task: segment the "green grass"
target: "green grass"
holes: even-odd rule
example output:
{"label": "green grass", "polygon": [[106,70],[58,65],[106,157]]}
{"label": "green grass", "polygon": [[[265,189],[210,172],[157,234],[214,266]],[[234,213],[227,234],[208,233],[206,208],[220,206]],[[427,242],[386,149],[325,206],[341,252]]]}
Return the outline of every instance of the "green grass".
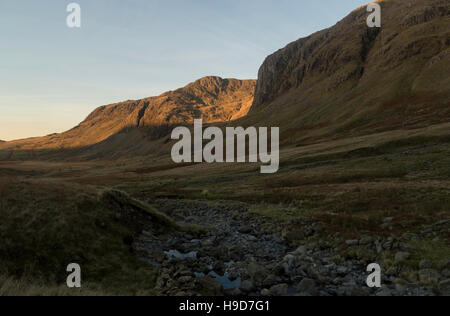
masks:
{"label": "green grass", "polygon": [[311,217],[313,213],[308,209],[302,209],[292,205],[276,204],[260,203],[251,205],[249,209],[249,213],[261,216],[275,220],[285,222],[289,222],[297,218]]}
{"label": "green grass", "polygon": [[17,279],[3,275],[0,275],[0,296],[107,296],[111,293],[105,292],[100,288],[89,285],[85,285],[81,288],[77,288],[71,289],[64,285],[50,285],[43,281],[31,280],[23,278],[24,279]]}
{"label": "green grass", "polygon": [[434,263],[436,269],[441,260],[442,261],[450,258],[450,244],[448,241],[438,240],[420,240],[422,241],[413,242],[412,245],[414,250],[410,259],[408,259],[407,264],[413,268],[418,268],[421,260],[428,260]]}
{"label": "green grass", "polygon": [[[14,292],[26,287],[26,280],[30,280],[30,289],[37,288],[33,280],[44,282],[49,289],[58,289],[65,284],[67,276],[66,268],[69,263],[79,263],[82,270],[82,280],[102,293],[132,295],[140,293],[154,294],[155,271],[136,257],[132,252],[128,241],[135,233],[118,219],[116,213],[99,200],[96,195],[82,188],[71,187],[61,184],[13,181],[9,183],[0,183],[2,194],[0,198],[0,241],[0,273],[7,285],[3,285],[3,291]],[[12,280],[21,280],[16,287]],[[73,292],[61,292],[69,294]]]}

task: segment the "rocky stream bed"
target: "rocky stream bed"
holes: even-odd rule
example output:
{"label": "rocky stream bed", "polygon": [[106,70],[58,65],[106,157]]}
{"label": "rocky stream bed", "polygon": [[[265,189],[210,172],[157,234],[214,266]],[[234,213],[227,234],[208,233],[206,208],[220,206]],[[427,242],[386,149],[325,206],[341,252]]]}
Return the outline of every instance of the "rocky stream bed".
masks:
{"label": "rocky stream bed", "polygon": [[[151,229],[145,230],[134,243],[134,248],[141,258],[158,269],[157,291],[163,295],[180,296],[210,295],[247,296],[344,296],[356,295],[361,296],[373,295],[382,296],[405,295],[450,295],[450,258],[441,262],[436,266],[433,262],[421,261],[417,274],[417,281],[411,281],[401,277],[404,269],[400,262],[410,256],[411,247],[407,241],[422,236],[410,234],[400,237],[392,236],[385,238],[365,236],[358,240],[344,240],[337,234],[332,237],[334,242],[315,240],[314,236],[320,229],[320,224],[306,219],[301,220],[303,238],[308,237],[301,246],[295,245],[283,231],[281,223],[249,213],[247,204],[238,202],[225,202],[218,204],[200,201],[180,200],[148,200],[153,204],[176,220],[211,227],[211,232],[196,236],[178,232],[173,232],[160,235],[154,233]],[[357,257],[351,258],[342,255],[342,250],[354,248],[376,253],[381,257],[385,251],[393,252],[399,265],[382,272],[382,288],[372,289],[366,285],[368,261]],[[425,230],[423,234],[431,234],[444,231],[448,232],[449,221],[442,221]]]}

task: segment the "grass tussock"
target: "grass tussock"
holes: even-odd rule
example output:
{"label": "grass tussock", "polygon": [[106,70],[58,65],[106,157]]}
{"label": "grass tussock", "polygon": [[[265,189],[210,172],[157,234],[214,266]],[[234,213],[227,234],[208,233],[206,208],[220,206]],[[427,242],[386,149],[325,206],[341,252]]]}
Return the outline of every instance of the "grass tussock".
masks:
{"label": "grass tussock", "polygon": [[450,258],[450,242],[442,240],[432,240],[427,239],[423,240],[417,241],[412,244],[414,251],[411,257],[407,263],[413,268],[417,268],[421,260],[427,260],[434,263],[436,268],[439,263],[444,260]]}
{"label": "grass tussock", "polygon": [[17,279],[3,275],[0,275],[0,296],[108,296],[110,294],[95,286],[86,285],[81,288],[77,288],[71,289],[63,285],[49,285],[41,281],[22,279]]}
{"label": "grass tussock", "polygon": [[131,197],[126,193],[122,191],[114,190],[107,190],[102,193],[101,200],[106,201],[111,201],[115,203],[120,205],[120,207],[130,207],[151,219],[154,223],[158,223],[168,229],[171,229],[188,233],[203,233],[208,231],[208,228],[197,225],[182,223],[176,221],[167,215],[157,210],[152,206],[137,199]]}
{"label": "grass tussock", "polygon": [[[67,274],[66,269],[68,264],[77,263],[81,265],[83,280],[103,293],[120,294],[154,293],[155,271],[144,263],[139,261],[133,253],[129,242],[132,238],[134,232],[122,222],[110,208],[99,200],[96,193],[84,188],[65,184],[42,181],[0,181],[0,188],[2,193],[0,197],[0,241],[0,274],[8,278],[3,277],[3,292],[17,292],[26,287],[27,280],[38,280],[45,283],[48,288],[54,291],[65,285]],[[39,288],[39,286],[30,281],[30,290]]]}

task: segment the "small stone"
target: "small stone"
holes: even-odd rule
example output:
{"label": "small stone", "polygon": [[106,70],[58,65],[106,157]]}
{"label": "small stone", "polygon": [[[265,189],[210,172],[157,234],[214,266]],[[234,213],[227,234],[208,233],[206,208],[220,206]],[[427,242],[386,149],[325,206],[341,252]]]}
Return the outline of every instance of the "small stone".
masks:
{"label": "small stone", "polygon": [[219,296],[223,294],[223,288],[221,284],[213,278],[209,276],[204,276],[206,277],[201,277],[197,279],[198,283],[202,289],[206,290],[208,293],[208,295],[217,296]]}
{"label": "small stone", "polygon": [[270,294],[273,296],[287,296],[288,292],[288,285],[286,284],[280,284],[278,285],[272,286],[270,289]]}
{"label": "small stone", "polygon": [[242,295],[242,291],[241,290],[237,288],[235,288],[231,289],[225,290],[225,294],[228,296],[240,296]]}
{"label": "small stone", "polygon": [[409,241],[416,241],[420,240],[420,237],[416,234],[410,233],[406,233],[402,235],[402,238]]}
{"label": "small stone", "polygon": [[357,246],[359,243],[359,241],[357,240],[347,240],[345,243],[349,246]]}
{"label": "small stone", "polygon": [[380,225],[380,228],[384,230],[389,228],[393,228],[391,227],[391,223],[382,223],[384,224]]}
{"label": "small stone", "polygon": [[313,296],[317,295],[317,289],[315,281],[311,279],[305,278],[299,283],[298,288],[298,293],[305,293]]}
{"label": "small stone", "polygon": [[428,260],[423,260],[419,263],[419,267],[421,270],[426,269],[432,269],[434,265],[433,262],[432,262]]}
{"label": "small stone", "polygon": [[239,232],[243,234],[248,234],[252,232],[253,230],[254,229],[250,226],[242,226],[241,228],[240,226]]}
{"label": "small stone", "polygon": [[179,282],[184,284],[189,283],[194,279],[190,276],[182,276],[184,277],[180,277],[178,280]]}
{"label": "small stone", "polygon": [[450,269],[445,269],[441,271],[442,276],[446,278],[450,278]]}
{"label": "small stone", "polygon": [[381,289],[376,293],[376,296],[381,297],[388,297],[392,296],[392,292],[389,288],[385,287]]}
{"label": "small stone", "polygon": [[370,293],[369,293],[368,289],[363,287],[363,288],[356,286],[354,286],[350,292],[352,297],[364,297],[369,296]]}
{"label": "small stone", "polygon": [[291,254],[286,255],[283,259],[283,263],[284,262],[288,264],[288,266],[292,267],[294,263],[295,259],[295,256]]}
{"label": "small stone", "polygon": [[430,269],[424,269],[419,271],[419,279],[422,284],[430,285],[438,283],[440,276],[440,275],[436,270]]}
{"label": "small stone", "polygon": [[241,287],[240,287],[243,292],[249,293],[253,291],[254,290],[254,286],[253,282],[249,280],[246,280],[242,282]]}
{"label": "small stone", "polygon": [[361,245],[371,245],[374,241],[375,240],[371,237],[369,236],[365,236],[363,237],[362,237],[359,243]]}
{"label": "small stone", "polygon": [[447,269],[449,269],[450,271],[450,258],[443,260],[439,262],[438,266],[441,271]]}
{"label": "small stone", "polygon": [[391,250],[393,247],[393,241],[390,240],[386,242],[383,245],[383,249],[387,250]]}
{"label": "small stone", "polygon": [[345,275],[348,273],[348,268],[344,266],[339,266],[338,265],[337,270],[338,275],[344,276]]}
{"label": "small stone", "polygon": [[268,274],[266,269],[262,266],[254,262],[253,262],[249,264],[247,269],[248,273],[252,280],[255,284],[259,284],[262,283]]}
{"label": "small stone", "polygon": [[265,280],[264,280],[262,285],[266,287],[268,287],[272,286],[276,284],[278,284],[282,281],[281,278],[274,275],[270,275],[268,276],[267,276]]}
{"label": "small stone", "polygon": [[262,289],[264,290],[261,290],[261,296],[262,296],[266,297],[270,295],[270,290],[266,289]]}
{"label": "small stone", "polygon": [[283,239],[286,241],[291,242],[300,241],[305,239],[305,232],[302,230],[292,230],[294,231],[289,231],[283,232]]}
{"label": "small stone", "polygon": [[389,276],[393,276],[397,275],[398,271],[397,267],[394,267],[393,266],[389,267],[386,271],[386,275]]}
{"label": "small stone", "polygon": [[450,279],[448,279],[441,281],[439,284],[439,288],[442,294],[446,295],[450,295]]}
{"label": "small stone", "polygon": [[400,263],[403,262],[409,258],[410,258],[410,253],[406,252],[398,252],[395,256],[395,261],[396,263]]}
{"label": "small stone", "polygon": [[306,254],[307,252],[307,250],[305,246],[301,246],[297,248],[292,254],[292,255],[297,256],[301,256]]}

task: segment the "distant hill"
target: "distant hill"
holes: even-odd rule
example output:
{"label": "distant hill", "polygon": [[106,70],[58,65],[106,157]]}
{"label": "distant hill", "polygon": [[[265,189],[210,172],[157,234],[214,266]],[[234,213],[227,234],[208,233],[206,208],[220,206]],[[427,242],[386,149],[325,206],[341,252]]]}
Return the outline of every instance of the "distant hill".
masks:
{"label": "distant hill", "polygon": [[134,129],[139,129],[139,135],[147,139],[157,139],[168,134],[171,127],[181,124],[191,124],[194,118],[201,118],[206,122],[225,122],[239,118],[247,114],[253,102],[256,80],[223,79],[218,77],[205,77],[174,91],[167,92],[159,96],[133,101],[127,101],[100,107],[91,113],[84,121],[74,128],[61,134],[53,134],[43,137],[14,141],[0,145],[0,149],[29,150],[54,149],[69,149],[85,147],[106,141],[111,137],[121,134],[129,134],[131,138],[123,142],[130,144],[136,144],[135,133]]}
{"label": "distant hill", "polygon": [[260,68],[253,107],[247,120],[248,124],[276,125],[282,127],[282,141],[299,145],[342,136],[364,134],[396,129],[424,127],[437,123],[450,121],[450,2],[446,0],[386,0],[379,2],[382,8],[382,28],[368,28],[366,24],[367,13],[366,6],[356,9],[334,26],[292,43],[268,57]]}

